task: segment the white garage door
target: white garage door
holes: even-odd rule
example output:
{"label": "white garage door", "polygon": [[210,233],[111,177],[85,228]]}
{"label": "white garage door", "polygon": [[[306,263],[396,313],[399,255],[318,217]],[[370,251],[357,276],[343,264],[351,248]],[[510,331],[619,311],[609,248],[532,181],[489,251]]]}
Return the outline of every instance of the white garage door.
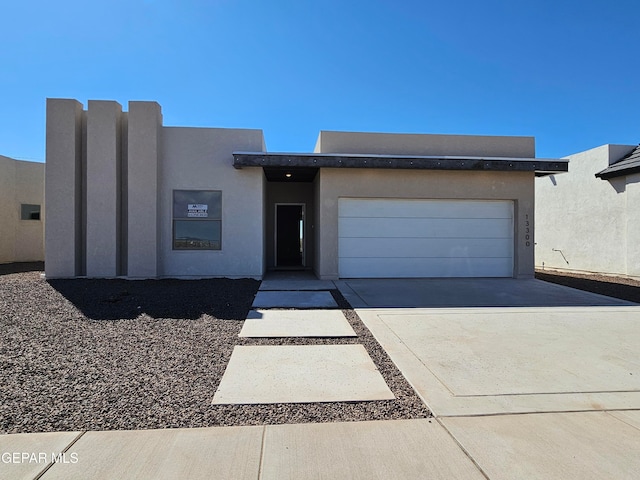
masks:
{"label": "white garage door", "polygon": [[354,199],[341,198],[339,202],[339,275],[343,278],[445,277],[511,277],[513,273],[513,201]]}

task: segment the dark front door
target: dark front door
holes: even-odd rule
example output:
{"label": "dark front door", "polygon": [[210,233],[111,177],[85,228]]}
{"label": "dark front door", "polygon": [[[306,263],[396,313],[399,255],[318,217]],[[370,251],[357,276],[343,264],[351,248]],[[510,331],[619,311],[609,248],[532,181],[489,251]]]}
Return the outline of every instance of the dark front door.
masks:
{"label": "dark front door", "polygon": [[276,266],[303,266],[303,205],[276,205]]}

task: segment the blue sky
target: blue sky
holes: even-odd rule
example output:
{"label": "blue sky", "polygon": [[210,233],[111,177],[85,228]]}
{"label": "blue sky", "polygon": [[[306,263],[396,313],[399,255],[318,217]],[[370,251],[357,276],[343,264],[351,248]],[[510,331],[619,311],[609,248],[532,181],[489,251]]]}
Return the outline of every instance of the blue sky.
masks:
{"label": "blue sky", "polygon": [[607,143],[640,144],[640,28],[640,3],[636,0],[453,0],[444,1],[352,0],[81,0],[37,1],[5,2],[0,8],[2,43],[0,50],[0,154],[23,159],[44,161],[46,97],[118,100],[126,110],[128,100],[156,100],[162,105],[165,125],[262,128],[270,151],[312,151],[319,129],[332,130],[536,136],[538,157],[560,157]]}

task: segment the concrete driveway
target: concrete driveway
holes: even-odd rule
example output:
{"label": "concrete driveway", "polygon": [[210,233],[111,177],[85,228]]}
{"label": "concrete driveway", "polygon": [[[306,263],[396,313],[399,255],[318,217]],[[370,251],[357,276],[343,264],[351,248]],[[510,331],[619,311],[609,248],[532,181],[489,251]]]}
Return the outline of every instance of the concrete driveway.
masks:
{"label": "concrete driveway", "polygon": [[336,283],[344,295],[355,307],[358,314],[437,418],[438,422],[452,435],[488,478],[635,478],[638,466],[636,450],[640,445],[640,305],[534,280],[484,279],[412,279],[408,280],[349,280]]}
{"label": "concrete driveway", "polygon": [[356,308],[359,315],[436,416],[484,415],[640,408],[640,309],[640,305],[537,280],[491,279],[398,279],[394,280],[351,280],[336,282],[343,293]]}

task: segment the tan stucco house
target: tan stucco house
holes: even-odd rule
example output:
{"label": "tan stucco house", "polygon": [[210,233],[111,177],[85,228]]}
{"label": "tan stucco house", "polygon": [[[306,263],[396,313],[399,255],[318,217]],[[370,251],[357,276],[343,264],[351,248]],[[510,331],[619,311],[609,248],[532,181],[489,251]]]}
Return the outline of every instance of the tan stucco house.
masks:
{"label": "tan stucco house", "polygon": [[322,279],[382,277],[500,277],[531,278],[534,273],[534,176],[568,170],[566,160],[536,159],[534,138],[525,137],[357,133],[321,131],[313,153],[267,153],[262,130],[178,127],[163,126],[160,106],[154,102],[129,102],[127,113],[114,101],[89,101],[86,111],[76,100],[52,99],[47,101],[46,240],[46,277],[118,277],[137,278],[262,277],[268,269],[309,269]]}
{"label": "tan stucco house", "polygon": [[566,157],[570,166],[569,173],[536,179],[536,268],[543,269],[640,277],[640,216],[638,209],[640,202],[640,148],[636,145],[614,145],[608,144]]}
{"label": "tan stucco house", "polygon": [[22,262],[44,261],[44,187],[45,165],[42,163],[18,160],[0,155],[0,222],[0,263]]}

